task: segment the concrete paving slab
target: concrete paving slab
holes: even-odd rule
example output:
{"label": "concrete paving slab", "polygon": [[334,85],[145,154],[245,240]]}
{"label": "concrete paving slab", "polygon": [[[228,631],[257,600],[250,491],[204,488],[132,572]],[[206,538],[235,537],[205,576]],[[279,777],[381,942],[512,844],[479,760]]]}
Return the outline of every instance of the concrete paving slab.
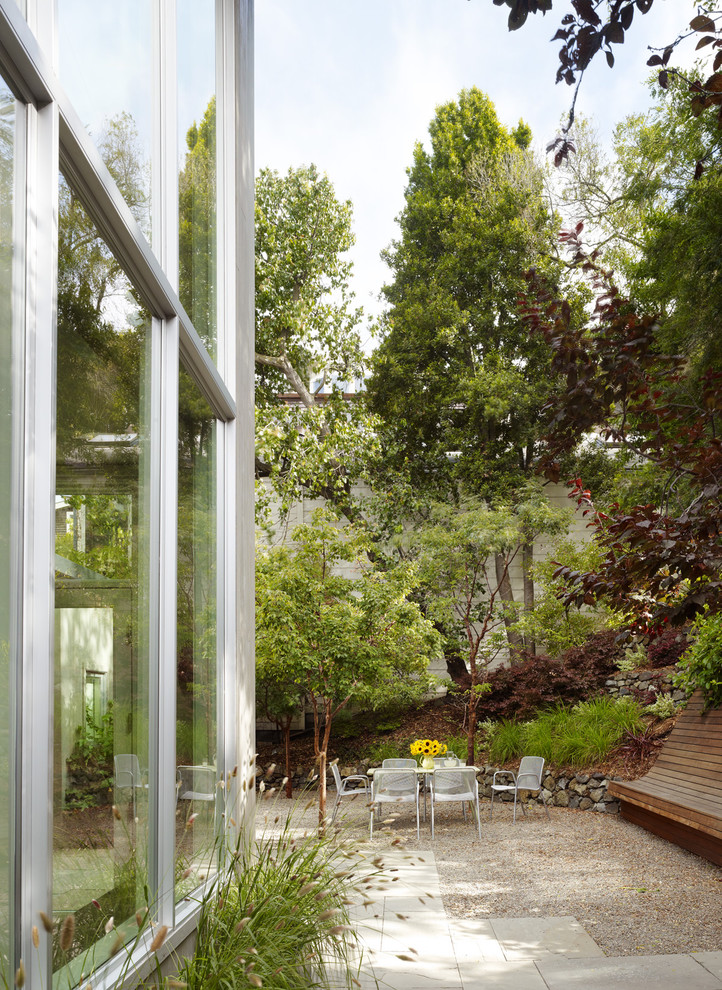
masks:
{"label": "concrete paving slab", "polygon": [[352,922],[352,925],[358,934],[361,946],[366,949],[376,951],[380,951],[382,947],[383,925],[383,918],[367,920]]}
{"label": "concrete paving slab", "polygon": [[512,962],[502,961],[490,961],[482,964],[463,961],[458,963],[464,990],[547,990],[547,986],[532,959]]}
{"label": "concrete paving slab", "polygon": [[472,963],[481,961],[496,962],[505,962],[505,956],[489,920],[477,919],[454,919],[449,921],[449,927],[455,955],[458,963],[467,962]]}
{"label": "concrete paving slab", "polygon": [[384,953],[392,953],[398,956],[409,956],[420,962],[456,966],[456,958],[446,919],[428,915],[425,925],[413,920],[403,922],[385,918],[382,937],[381,948]]}
{"label": "concrete paving slab", "polygon": [[557,954],[566,956],[587,957],[603,956],[603,952],[574,917],[549,917],[489,919],[494,932],[500,943],[507,960],[535,959]]}
{"label": "concrete paving slab", "polygon": [[706,951],[700,952],[690,953],[691,957],[700,964],[713,975],[722,981],[722,951]]}
{"label": "concrete paving slab", "polygon": [[[441,901],[433,901],[427,898],[421,897],[417,894],[406,892],[406,894],[394,897],[384,897],[384,912],[392,915],[397,914],[408,915],[426,911],[427,913],[437,915],[444,912],[441,908]],[[438,903],[439,907],[435,907]]]}
{"label": "concrete paving slab", "polygon": [[371,979],[371,975],[376,979],[381,990],[425,990],[463,990],[458,968],[453,961],[422,959],[417,962],[398,958],[398,954],[383,952],[374,957],[372,970],[366,966],[366,981],[359,977],[365,990],[376,985]]}
{"label": "concrete paving slab", "polygon": [[558,957],[548,957],[536,960],[536,965],[550,990],[573,990],[578,987],[587,990],[609,990],[620,987],[630,990],[716,990],[722,989],[722,980],[713,975],[689,955],[670,955],[661,956],[609,957],[587,959]]}

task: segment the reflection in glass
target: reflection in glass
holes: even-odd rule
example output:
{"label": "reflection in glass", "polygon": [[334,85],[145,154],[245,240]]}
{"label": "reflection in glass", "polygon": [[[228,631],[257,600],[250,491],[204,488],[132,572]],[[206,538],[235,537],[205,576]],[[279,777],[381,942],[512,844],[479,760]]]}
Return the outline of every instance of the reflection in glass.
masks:
{"label": "reflection in glass", "polygon": [[178,66],[179,146],[185,156],[179,165],[179,294],[182,303],[212,358],[216,353],[216,116],[215,89],[215,6],[213,0],[178,0]]}
{"label": "reflection in glass", "polygon": [[223,794],[216,784],[222,769],[217,766],[216,675],[216,474],[215,451],[216,429],[212,412],[188,375],[181,369],[179,388],[178,537],[178,588],[176,730],[177,780],[176,851],[177,898],[184,896],[208,872],[213,855],[216,820]]}
{"label": "reflection in glass", "polygon": [[12,480],[12,434],[13,384],[12,380],[14,309],[13,304],[13,273],[15,229],[15,131],[17,119],[17,109],[14,97],[0,79],[0,421],[2,425],[0,432],[0,794],[3,800],[0,815],[0,984],[10,985],[9,962],[11,919],[10,828],[12,811],[11,788],[11,762],[14,742],[11,737],[10,684],[10,621],[13,580],[11,570]]}
{"label": "reflection in glass", "polygon": [[81,119],[91,133],[105,163],[144,233],[150,238],[150,169],[152,138],[152,2],[148,0],[58,0],[59,71],[61,80]]}
{"label": "reflection in glass", "polygon": [[53,890],[55,985],[74,985],[89,967],[107,959],[117,939],[129,940],[137,933],[136,911],[146,908],[148,795],[147,534],[148,417],[146,411],[150,322],[121,269],[71,190],[61,181],[58,262],[57,475],[55,505],[56,533]]}

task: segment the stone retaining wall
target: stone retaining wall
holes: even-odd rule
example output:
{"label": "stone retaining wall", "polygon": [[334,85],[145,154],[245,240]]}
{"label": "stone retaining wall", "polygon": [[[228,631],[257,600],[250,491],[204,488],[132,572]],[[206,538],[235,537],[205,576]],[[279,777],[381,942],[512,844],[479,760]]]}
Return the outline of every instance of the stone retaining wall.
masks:
{"label": "stone retaining wall", "polygon": [[[548,805],[608,813],[618,813],[621,802],[609,796],[607,790],[609,781],[619,778],[607,778],[601,773],[558,774],[552,770],[546,774],[543,780],[543,791],[544,799]],[[477,774],[480,785],[480,796],[490,798],[493,775],[498,768],[486,766]],[[531,800],[541,803],[540,794],[522,790],[518,794],[523,801]],[[502,800],[513,801],[513,794],[502,793]],[[499,799],[497,794],[495,801]]]}
{"label": "stone retaining wall", "polygon": [[[602,773],[584,774],[564,774],[551,771],[544,776],[544,798],[548,805],[616,814],[619,810],[619,802],[608,795],[607,789],[609,781],[619,778],[607,778]],[[493,775],[499,768],[485,765],[477,774],[480,797],[490,798]],[[294,790],[309,785],[309,778],[314,775],[311,769],[298,768],[293,778]],[[264,779],[266,786],[281,787],[282,775],[277,768],[269,775],[265,766],[258,775]],[[369,765],[362,762],[356,766],[344,765],[339,767],[342,777],[365,773]],[[539,794],[521,790],[520,797],[526,801],[530,800],[542,803]],[[494,800],[513,801],[513,795],[504,792]],[[334,785],[332,775],[329,770],[328,783],[331,789]],[[311,786],[316,786],[314,781]]]}
{"label": "stone retaining wall", "polygon": [[673,687],[672,680],[672,674],[675,668],[665,668],[660,670],[653,671],[637,670],[629,672],[619,672],[611,676],[605,683],[606,692],[613,697],[652,695],[646,702],[651,703],[654,699],[655,690],[660,694],[670,693],[675,702],[685,701],[686,696],[684,691]]}

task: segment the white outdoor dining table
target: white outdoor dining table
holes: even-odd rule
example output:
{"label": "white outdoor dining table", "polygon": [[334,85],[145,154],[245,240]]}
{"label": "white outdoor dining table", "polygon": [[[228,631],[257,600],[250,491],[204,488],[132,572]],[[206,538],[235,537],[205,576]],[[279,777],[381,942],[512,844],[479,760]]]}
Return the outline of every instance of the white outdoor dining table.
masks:
{"label": "white outdoor dining table", "polygon": [[[425,768],[418,765],[415,769],[416,775],[424,777],[424,787],[423,791],[424,799],[424,821],[426,821],[427,813],[426,795],[428,789],[428,785],[426,778],[434,774],[437,768]],[[368,776],[373,777],[376,771],[389,769],[392,773],[394,768],[388,768],[379,767],[375,768],[370,768],[365,772]],[[468,764],[460,763],[457,769],[463,769],[468,768]],[[440,770],[449,770],[453,771],[456,767],[439,767]],[[474,766],[473,769],[478,773],[480,768]]]}

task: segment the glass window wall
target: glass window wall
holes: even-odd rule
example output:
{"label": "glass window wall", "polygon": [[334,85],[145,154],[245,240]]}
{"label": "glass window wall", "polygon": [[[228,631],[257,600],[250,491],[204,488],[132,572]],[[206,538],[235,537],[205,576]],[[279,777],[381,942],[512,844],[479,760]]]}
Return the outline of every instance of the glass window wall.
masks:
{"label": "glass window wall", "polygon": [[150,318],[88,216],[65,182],[61,182],[58,266],[58,316],[57,435],[55,518],[55,657],[53,888],[54,941],[53,964],[57,985],[74,985],[91,964],[96,966],[137,933],[136,913],[147,908],[148,738],[148,583]]}
{"label": "glass window wall", "polygon": [[221,809],[223,789],[216,786],[224,771],[217,763],[216,520],[216,424],[212,412],[188,374],[181,368],[179,385],[178,538],[177,678],[176,701],[177,810],[176,843],[176,894],[179,899],[202,880],[212,865],[215,841],[215,828]]}
{"label": "glass window wall", "polygon": [[78,114],[92,136],[103,159],[143,232],[150,239],[150,197],[153,89],[152,84],[152,2],[147,0],[58,0],[59,72],[61,80]]}
{"label": "glass window wall", "polygon": [[216,149],[215,48],[215,6],[213,0],[178,0],[177,12],[178,30],[178,121],[181,156],[179,165],[179,293],[181,301],[212,358],[216,356],[217,300],[216,255]]}

